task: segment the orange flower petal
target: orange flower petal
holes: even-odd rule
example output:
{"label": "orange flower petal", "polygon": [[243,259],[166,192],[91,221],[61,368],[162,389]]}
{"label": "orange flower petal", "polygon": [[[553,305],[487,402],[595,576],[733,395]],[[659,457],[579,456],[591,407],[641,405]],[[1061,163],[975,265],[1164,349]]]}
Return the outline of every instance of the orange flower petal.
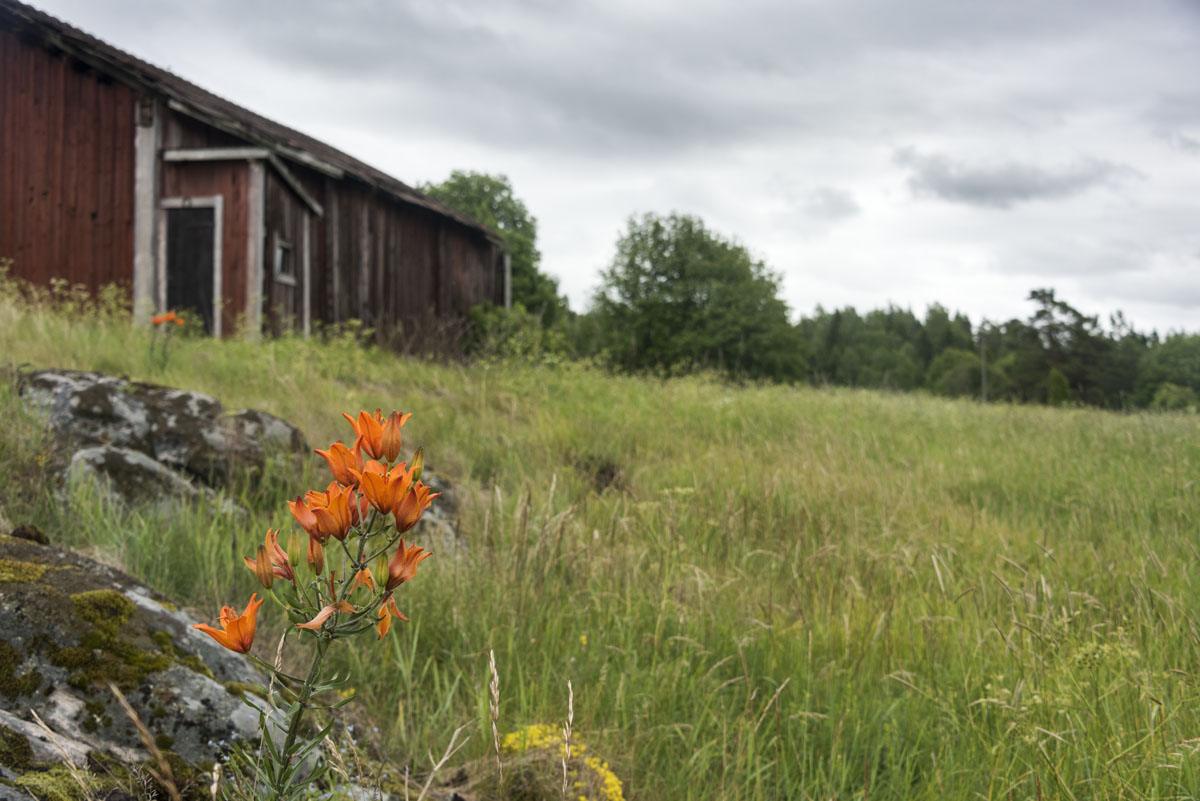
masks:
{"label": "orange flower petal", "polygon": [[206,633],[225,648],[241,653],[247,653],[251,648],[255,636],[257,614],[264,601],[254,593],[250,598],[248,604],[240,615],[232,607],[224,606],[220,613],[220,630],[206,624],[196,624],[192,627]]}
{"label": "orange flower petal", "polygon": [[331,616],[337,613],[349,613],[354,611],[354,607],[345,601],[338,602],[340,603],[327,605],[320,610],[314,618],[306,623],[296,625],[297,628],[315,631],[321,629]]}
{"label": "orange flower petal", "polygon": [[388,568],[388,578],[385,589],[390,591],[414,577],[421,562],[433,554],[416,545],[407,546],[402,538],[395,553],[389,561]]}
{"label": "orange flower petal", "polygon": [[350,592],[353,592],[361,587],[367,587],[373,591],[376,587],[373,575],[369,569],[365,568],[358,571],[355,575],[352,581]]}

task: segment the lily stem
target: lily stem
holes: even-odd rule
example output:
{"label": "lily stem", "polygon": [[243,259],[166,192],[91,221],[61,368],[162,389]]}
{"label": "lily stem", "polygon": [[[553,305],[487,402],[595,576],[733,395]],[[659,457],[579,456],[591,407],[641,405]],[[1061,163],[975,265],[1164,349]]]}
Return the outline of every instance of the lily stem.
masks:
{"label": "lily stem", "polygon": [[[287,766],[292,759],[292,755],[304,716],[307,711],[316,684],[320,675],[320,671],[328,642],[322,638],[317,640],[316,652],[307,677],[297,699],[297,704],[289,722],[286,738],[281,753],[283,766]],[[290,779],[281,787],[272,788],[274,792],[273,799],[287,797],[284,793],[291,782]]]}

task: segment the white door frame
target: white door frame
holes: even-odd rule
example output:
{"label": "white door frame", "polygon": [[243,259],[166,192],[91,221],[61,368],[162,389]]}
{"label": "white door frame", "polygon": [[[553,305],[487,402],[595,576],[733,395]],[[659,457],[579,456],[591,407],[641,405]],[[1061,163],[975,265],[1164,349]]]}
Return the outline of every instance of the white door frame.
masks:
{"label": "white door frame", "polygon": [[222,242],[223,220],[223,196],[217,194],[211,196],[171,197],[161,199],[159,206],[157,226],[158,230],[158,257],[156,261],[157,307],[160,312],[166,311],[167,287],[167,210],[186,208],[210,208],[214,209],[213,286],[213,314],[212,335],[220,338],[222,329],[221,322],[223,302],[222,291]]}

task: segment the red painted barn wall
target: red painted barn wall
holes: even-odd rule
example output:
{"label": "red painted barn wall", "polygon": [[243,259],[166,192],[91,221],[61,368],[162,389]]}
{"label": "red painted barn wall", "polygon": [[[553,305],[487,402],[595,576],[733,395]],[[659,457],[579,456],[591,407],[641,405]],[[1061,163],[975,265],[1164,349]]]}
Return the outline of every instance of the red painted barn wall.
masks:
{"label": "red painted barn wall", "polygon": [[133,257],[133,183],[135,94],[128,88],[100,75],[67,56],[56,54],[9,31],[0,30],[0,256],[14,258],[14,275],[42,284],[59,277],[95,290],[108,283],[131,284]]}

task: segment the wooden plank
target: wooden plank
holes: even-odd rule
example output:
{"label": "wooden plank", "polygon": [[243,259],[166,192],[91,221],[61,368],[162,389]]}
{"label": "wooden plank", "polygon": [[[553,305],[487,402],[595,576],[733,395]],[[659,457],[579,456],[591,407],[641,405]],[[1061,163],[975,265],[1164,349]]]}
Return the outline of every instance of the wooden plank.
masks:
{"label": "wooden plank", "polygon": [[371,260],[370,208],[367,202],[360,202],[358,207],[359,225],[359,241],[358,245],[359,275],[356,285],[357,302],[356,307],[357,317],[365,323],[371,324],[369,304],[372,265]]}
{"label": "wooden plank", "polygon": [[[0,154],[10,152],[12,145],[11,121],[12,117],[12,104],[11,97],[16,79],[10,60],[12,49],[10,45],[11,37],[7,34],[0,31],[0,75],[14,76],[8,80],[0,81]],[[8,255],[7,250],[13,239],[13,213],[0,214],[0,258],[4,258]],[[0,157],[0,208],[7,209],[4,187],[9,186],[12,179],[11,172],[10,159]]]}
{"label": "wooden plank", "polygon": [[282,145],[277,145],[278,152],[284,156],[329,177],[339,179],[343,178],[345,174],[343,170],[320,159],[305,151]]}
{"label": "wooden plank", "polygon": [[339,306],[342,262],[341,257],[343,249],[340,234],[341,207],[337,188],[331,182],[326,181],[328,189],[326,199],[330,209],[327,236],[327,255],[326,268],[330,274],[327,283],[327,291],[326,322],[339,323],[341,318]]}
{"label": "wooden plank", "polygon": [[270,154],[268,161],[287,185],[310,209],[316,216],[323,216],[324,212],[321,206],[307,191],[287,168],[280,159]]}
{"label": "wooden plank", "polygon": [[234,147],[230,148],[173,148],[164,150],[162,155],[163,161],[172,162],[219,161],[264,159],[269,157],[270,151],[265,148],[253,147]]}
{"label": "wooden plank", "polygon": [[265,213],[265,171],[262,162],[250,162],[250,176],[247,200],[246,248],[247,254],[245,319],[247,328],[246,334],[251,338],[258,338],[262,332],[264,279]]}
{"label": "wooden plank", "polygon": [[[112,191],[108,196],[112,254],[109,270],[114,279],[131,289],[134,252],[134,150],[135,130],[133,114],[136,106],[134,94],[129,88],[119,84],[108,84],[112,94],[118,99],[112,104],[113,148],[110,154],[113,165]],[[108,103],[103,95],[97,102]]]}
{"label": "wooden plank", "polygon": [[503,261],[503,277],[504,283],[503,290],[504,306],[507,310],[512,308],[512,283],[511,256],[506,250],[502,255]]}
{"label": "wooden plank", "polygon": [[305,337],[309,337],[311,330],[312,286],[310,219],[309,214],[303,214],[301,247],[303,292],[302,313],[302,330]]}
{"label": "wooden plank", "polygon": [[155,102],[151,125],[140,125],[137,120],[141,114],[138,104],[151,101],[137,100],[134,104],[134,166],[133,307],[135,323],[147,324],[154,310],[162,301],[156,289],[156,249],[155,245],[159,182],[158,177],[157,151],[162,129],[162,115]]}

